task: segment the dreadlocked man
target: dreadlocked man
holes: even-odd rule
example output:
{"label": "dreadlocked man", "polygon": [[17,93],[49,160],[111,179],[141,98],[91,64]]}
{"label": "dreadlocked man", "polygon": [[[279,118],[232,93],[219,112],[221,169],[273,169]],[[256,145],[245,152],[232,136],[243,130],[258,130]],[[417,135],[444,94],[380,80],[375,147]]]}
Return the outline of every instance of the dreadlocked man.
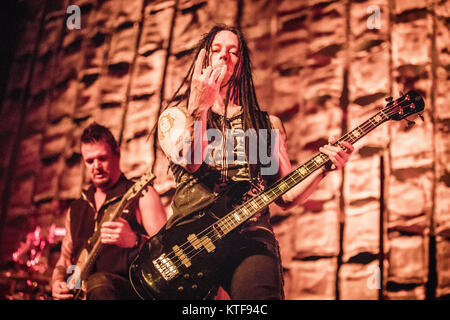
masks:
{"label": "dreadlocked man", "polygon": [[[158,133],[161,146],[168,157],[177,186],[172,204],[173,214],[167,226],[195,221],[195,213],[213,203],[227,187],[247,182],[250,187],[239,195],[244,200],[292,171],[287,152],[286,132],[280,119],[261,110],[258,103],[253,82],[249,50],[242,34],[238,29],[223,25],[216,25],[203,37],[195,53],[195,58],[185,78],[159,119]],[[217,281],[217,286],[222,286],[232,299],[284,299],[280,254],[270,221],[270,212],[265,208],[240,226],[238,239],[226,258]],[[353,145],[342,142],[343,149],[331,145],[335,140],[331,137],[328,144],[319,149],[328,156],[333,165],[317,171],[278,199],[276,203],[284,209],[303,203],[330,170],[343,168],[353,150]]]}

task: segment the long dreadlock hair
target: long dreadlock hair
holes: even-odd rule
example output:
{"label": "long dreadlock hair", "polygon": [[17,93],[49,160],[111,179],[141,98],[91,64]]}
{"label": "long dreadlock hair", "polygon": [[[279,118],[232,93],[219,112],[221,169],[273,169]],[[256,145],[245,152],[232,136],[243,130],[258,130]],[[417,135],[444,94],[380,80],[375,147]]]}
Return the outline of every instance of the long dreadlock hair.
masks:
{"label": "long dreadlock hair", "polygon": [[[204,34],[194,50],[195,54],[192,64],[190,66],[187,74],[178,88],[168,102],[166,108],[173,106],[178,106],[182,101],[186,100],[186,105],[189,103],[190,89],[196,59],[203,48],[207,51],[205,57],[210,57],[211,47],[215,36],[221,31],[229,31],[233,33],[237,36],[239,45],[238,49],[239,55],[233,74],[228,82],[228,87],[226,95],[224,119],[226,119],[228,103],[231,101],[237,105],[242,106],[244,131],[248,129],[254,129],[257,135],[257,139],[265,139],[268,150],[272,150],[270,143],[271,139],[265,136],[260,136],[260,129],[266,129],[269,137],[271,126],[268,118],[267,113],[261,111],[256,94],[252,74],[250,52],[243,34],[238,28],[233,27],[222,24],[216,24],[208,33]],[[250,178],[252,182],[256,181],[261,165],[258,155],[257,164],[250,164]],[[248,162],[249,156],[249,144],[248,137],[246,137],[246,157]],[[209,123],[213,123],[211,110],[209,110],[207,118]],[[209,59],[204,59],[203,68],[206,68],[209,64]],[[184,92],[180,93],[183,87],[187,87]],[[223,132],[224,128],[217,128]]]}

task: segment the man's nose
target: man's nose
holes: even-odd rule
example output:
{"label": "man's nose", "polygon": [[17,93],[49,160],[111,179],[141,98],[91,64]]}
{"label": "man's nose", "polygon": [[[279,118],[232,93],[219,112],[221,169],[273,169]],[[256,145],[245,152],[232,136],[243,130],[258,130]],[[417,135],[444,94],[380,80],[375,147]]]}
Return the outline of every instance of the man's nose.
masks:
{"label": "man's nose", "polygon": [[101,166],[101,164],[99,160],[94,160],[93,165],[94,169],[99,169]]}

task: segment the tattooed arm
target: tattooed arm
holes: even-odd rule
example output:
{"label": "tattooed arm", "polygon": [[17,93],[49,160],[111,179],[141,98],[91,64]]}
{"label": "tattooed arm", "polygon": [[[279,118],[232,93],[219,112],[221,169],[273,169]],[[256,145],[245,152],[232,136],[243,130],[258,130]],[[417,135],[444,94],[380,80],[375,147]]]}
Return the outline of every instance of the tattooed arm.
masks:
{"label": "tattooed arm", "polygon": [[172,107],[165,110],[161,115],[158,122],[158,138],[162,149],[166,155],[173,162],[181,166],[191,172],[195,172],[200,166],[203,160],[203,151],[207,146],[207,140],[205,139],[206,123],[206,119],[197,119],[187,116],[186,112],[180,108],[176,107]]}
{"label": "tattooed arm", "polygon": [[226,73],[226,66],[222,66],[214,69],[211,66],[201,69],[207,52],[202,48],[195,62],[191,84],[188,106],[186,111],[176,107],[166,109],[160,116],[158,124],[158,138],[161,146],[166,155],[175,163],[180,165],[191,172],[195,172],[200,166],[203,161],[204,151],[208,145],[206,134],[206,118],[207,112],[219,95],[220,85]]}

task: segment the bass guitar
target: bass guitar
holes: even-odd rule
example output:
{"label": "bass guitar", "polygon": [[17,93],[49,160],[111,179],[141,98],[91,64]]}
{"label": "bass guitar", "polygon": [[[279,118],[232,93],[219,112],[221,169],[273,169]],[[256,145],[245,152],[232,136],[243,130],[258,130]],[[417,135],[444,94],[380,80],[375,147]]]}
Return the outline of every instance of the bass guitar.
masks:
{"label": "bass guitar", "polygon": [[[243,203],[236,204],[236,197],[243,194],[240,186],[234,185],[211,205],[200,212],[195,213],[197,220],[190,223],[181,223],[167,228],[163,227],[157,234],[147,240],[131,265],[129,271],[130,280],[135,291],[143,299],[167,300],[172,299],[206,299],[216,287],[215,280],[218,276],[219,267],[223,262],[224,253],[233,248],[232,239],[239,227],[246,221],[257,213],[264,209],[281,196],[323,166],[330,163],[328,156],[322,153],[318,153],[313,157],[263,191]],[[355,128],[337,140],[333,145],[339,145],[343,140],[353,144],[381,124],[389,120],[400,120],[424,110],[425,104],[420,94],[415,91],[410,91],[394,101],[392,98],[387,99],[388,103],[383,109]]]}

